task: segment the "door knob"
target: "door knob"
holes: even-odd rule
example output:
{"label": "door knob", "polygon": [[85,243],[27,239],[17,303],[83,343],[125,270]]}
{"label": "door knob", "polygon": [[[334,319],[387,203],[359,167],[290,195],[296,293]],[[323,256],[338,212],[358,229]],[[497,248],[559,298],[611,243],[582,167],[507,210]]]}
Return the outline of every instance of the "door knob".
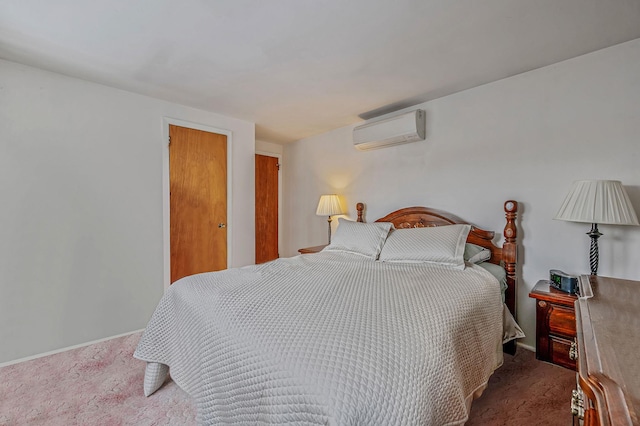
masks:
{"label": "door knob", "polygon": [[224,223],[219,223],[218,226],[218,228],[225,228],[226,226],[226,224]]}

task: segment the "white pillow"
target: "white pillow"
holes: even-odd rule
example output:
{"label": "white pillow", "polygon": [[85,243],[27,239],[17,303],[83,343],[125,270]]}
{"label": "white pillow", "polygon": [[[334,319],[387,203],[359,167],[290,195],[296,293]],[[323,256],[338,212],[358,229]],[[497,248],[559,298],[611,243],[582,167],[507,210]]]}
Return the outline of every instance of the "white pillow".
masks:
{"label": "white pillow", "polygon": [[144,391],[144,395],[148,397],[161,387],[165,381],[168,375],[169,369],[167,365],[161,363],[151,362],[147,362],[145,372],[143,389]]}
{"label": "white pillow", "polygon": [[471,229],[471,225],[448,225],[444,226],[393,230],[389,235],[379,256],[379,261],[392,262],[435,263],[449,266],[459,269],[464,269],[465,265],[463,256],[467,237]]}
{"label": "white pillow", "polygon": [[339,224],[330,244],[322,251],[342,251],[354,253],[376,260],[393,224],[389,222],[365,223],[350,221],[343,218],[338,218]]}

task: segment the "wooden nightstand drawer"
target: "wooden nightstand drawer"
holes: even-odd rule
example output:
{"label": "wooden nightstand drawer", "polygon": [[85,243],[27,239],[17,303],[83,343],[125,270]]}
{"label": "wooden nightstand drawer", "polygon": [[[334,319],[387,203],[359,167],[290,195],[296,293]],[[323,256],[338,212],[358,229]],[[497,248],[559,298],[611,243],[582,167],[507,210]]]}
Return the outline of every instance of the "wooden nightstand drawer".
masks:
{"label": "wooden nightstand drawer", "polygon": [[576,336],[575,312],[573,308],[569,308],[561,305],[557,305],[549,302],[549,316],[548,320],[549,330],[550,333],[556,334],[572,338]]}
{"label": "wooden nightstand drawer", "polygon": [[569,340],[561,337],[551,335],[549,336],[550,344],[550,355],[551,359],[550,362],[571,369],[576,370],[576,362],[569,357],[569,353],[573,340]]}

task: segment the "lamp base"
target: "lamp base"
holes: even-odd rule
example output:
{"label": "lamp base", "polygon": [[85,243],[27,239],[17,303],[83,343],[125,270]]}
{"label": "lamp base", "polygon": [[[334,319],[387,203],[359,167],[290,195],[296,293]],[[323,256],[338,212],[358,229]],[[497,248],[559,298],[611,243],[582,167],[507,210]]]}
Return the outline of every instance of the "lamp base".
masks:
{"label": "lamp base", "polygon": [[328,216],[328,244],[331,244],[331,223],[332,219],[331,216]]}
{"label": "lamp base", "polygon": [[597,223],[593,223],[590,231],[586,234],[590,236],[591,240],[590,251],[590,261],[591,275],[597,275],[598,265],[599,261],[598,244],[598,238],[604,234],[599,232]]}

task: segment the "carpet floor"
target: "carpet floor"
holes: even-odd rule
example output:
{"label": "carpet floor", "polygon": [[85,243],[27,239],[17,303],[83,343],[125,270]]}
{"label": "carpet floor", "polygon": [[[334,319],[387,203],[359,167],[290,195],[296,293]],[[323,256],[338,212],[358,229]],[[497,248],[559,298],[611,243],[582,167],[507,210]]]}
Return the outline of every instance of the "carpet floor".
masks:
{"label": "carpet floor", "polygon": [[[137,333],[131,335],[9,366],[0,368],[0,425],[45,425],[50,426],[85,425],[115,426],[124,425],[178,425],[182,426],[195,425],[195,409],[188,395],[170,380],[150,398],[143,397],[144,363],[131,357],[141,335]],[[575,385],[575,372],[537,361],[533,353],[519,348],[516,356],[505,355],[505,364],[493,374],[487,390],[473,404],[468,425],[570,425],[569,401],[571,390]]]}

